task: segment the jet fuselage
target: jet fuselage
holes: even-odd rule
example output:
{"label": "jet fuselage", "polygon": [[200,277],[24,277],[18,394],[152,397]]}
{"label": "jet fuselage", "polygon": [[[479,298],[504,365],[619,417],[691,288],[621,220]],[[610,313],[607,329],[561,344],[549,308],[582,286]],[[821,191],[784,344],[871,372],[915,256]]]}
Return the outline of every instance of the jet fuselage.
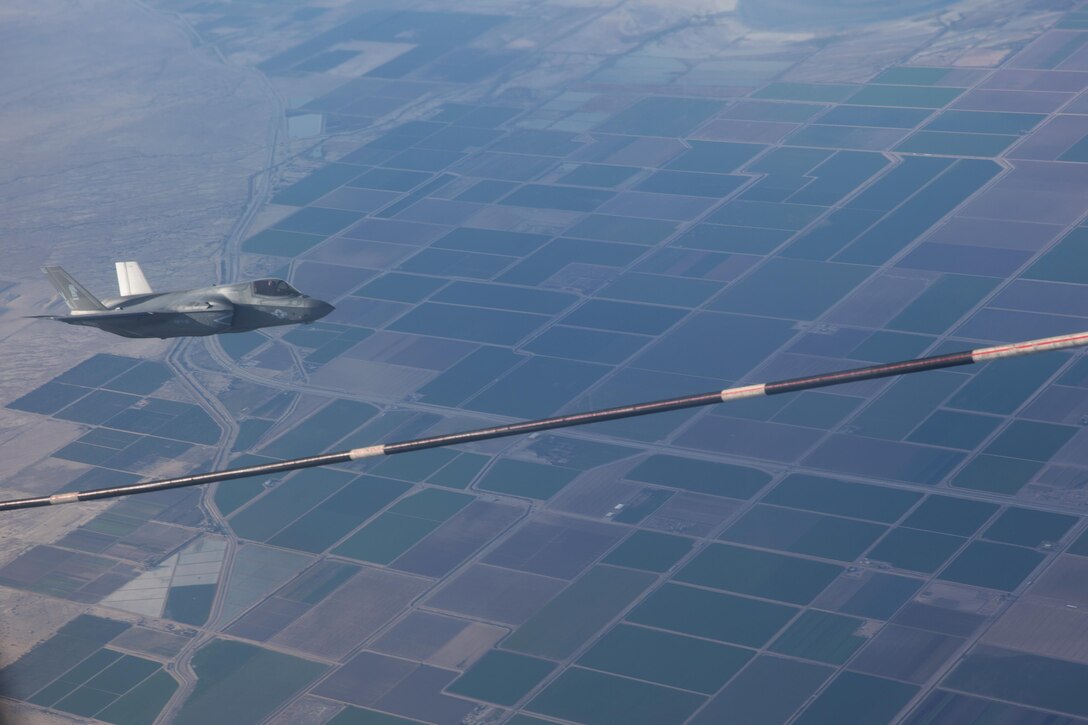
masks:
{"label": "jet fuselage", "polygon": [[133,262],[117,263],[121,297],[99,300],[60,267],[45,268],[50,280],[64,298],[71,311],[67,316],[45,316],[69,324],[95,327],[119,336],[139,338],[151,337],[164,338],[243,332],[265,327],[314,322],[335,309],[326,302],[303,295],[282,279],[267,279],[181,291],[159,293],[151,291],[137,265]]}
{"label": "jet fuselage", "polygon": [[[72,315],[75,319],[63,319],[73,324],[90,324],[111,333],[129,337],[161,337],[200,336],[225,333],[245,332],[265,327],[313,322],[327,315],[334,308],[326,302],[296,293],[276,296],[259,295],[253,291],[254,283],[250,282],[182,291],[146,294],[102,300],[106,310],[148,314],[123,320],[92,320],[94,315]],[[262,280],[258,282],[280,282],[276,280]]]}

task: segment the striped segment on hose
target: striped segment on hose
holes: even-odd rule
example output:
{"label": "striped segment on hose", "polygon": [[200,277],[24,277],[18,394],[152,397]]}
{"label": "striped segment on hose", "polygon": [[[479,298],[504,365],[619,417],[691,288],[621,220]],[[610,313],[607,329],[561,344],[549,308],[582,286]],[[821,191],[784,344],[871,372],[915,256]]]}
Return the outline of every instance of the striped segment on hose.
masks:
{"label": "striped segment on hose", "polygon": [[676,410],[765,395],[771,395],[969,364],[1003,358],[1088,345],[1088,332],[1073,334],[993,347],[785,380],[776,382],[735,387],[724,390],[499,426],[394,443],[357,448],[352,450],[202,474],[86,491],[62,493],[47,496],[0,501],[0,511],[96,500],[202,484],[344,462],[391,454],[444,446]]}
{"label": "striped segment on hose", "polygon": [[1046,351],[1057,350],[1081,346],[1088,344],[1088,331],[1076,334],[1059,336],[1018,343],[1009,344],[974,350],[971,354],[974,362],[981,362],[990,360],[1014,357]]}

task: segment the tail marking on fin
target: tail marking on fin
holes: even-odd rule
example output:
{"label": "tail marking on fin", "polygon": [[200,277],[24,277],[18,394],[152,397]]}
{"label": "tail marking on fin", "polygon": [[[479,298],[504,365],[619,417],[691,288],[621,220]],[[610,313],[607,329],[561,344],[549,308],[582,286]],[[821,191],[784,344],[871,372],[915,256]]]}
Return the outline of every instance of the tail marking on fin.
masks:
{"label": "tail marking on fin", "polygon": [[51,266],[42,268],[52,284],[63,297],[70,310],[74,313],[98,311],[102,311],[107,309],[98,299],[62,268],[58,266]]}

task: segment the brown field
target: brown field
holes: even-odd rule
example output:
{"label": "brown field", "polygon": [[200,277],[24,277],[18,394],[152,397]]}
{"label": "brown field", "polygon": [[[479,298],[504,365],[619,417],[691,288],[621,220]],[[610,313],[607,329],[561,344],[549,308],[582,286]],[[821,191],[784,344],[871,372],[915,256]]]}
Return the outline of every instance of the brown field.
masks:
{"label": "brown field", "polygon": [[1088,664],[1088,609],[1079,608],[1029,594],[1012,605],[991,627],[981,640],[985,643],[1052,657]]}
{"label": "brown field", "polygon": [[1088,607],[1088,559],[1075,556],[1063,555],[1057,559],[1031,587],[1028,591],[1033,595],[1053,599],[1062,604],[1072,604],[1081,607]]}
{"label": "brown field", "polygon": [[394,617],[410,602],[432,584],[426,580],[382,570],[365,568],[329,596],[274,637],[273,642],[324,657],[338,659],[344,656]]}
{"label": "brown field", "polygon": [[524,623],[567,584],[562,580],[480,564],[476,564],[469,567],[432,596],[426,602],[427,606],[472,617],[506,624],[517,625]]}

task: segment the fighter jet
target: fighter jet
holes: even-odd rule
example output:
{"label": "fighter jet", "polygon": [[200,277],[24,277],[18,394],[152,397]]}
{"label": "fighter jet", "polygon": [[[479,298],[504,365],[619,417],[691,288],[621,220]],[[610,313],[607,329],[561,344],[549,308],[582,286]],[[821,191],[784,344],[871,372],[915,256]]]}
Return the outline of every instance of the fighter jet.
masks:
{"label": "fighter jet", "polygon": [[71,315],[42,315],[34,317],[56,320],[70,324],[96,327],[110,333],[131,338],[166,338],[244,332],[264,327],[313,322],[329,314],[335,308],[326,302],[303,295],[282,279],[267,279],[174,292],[153,292],[137,261],[116,262],[119,297],[99,300],[63,269],[57,266],[44,267],[43,271],[62,296],[71,311]]}

